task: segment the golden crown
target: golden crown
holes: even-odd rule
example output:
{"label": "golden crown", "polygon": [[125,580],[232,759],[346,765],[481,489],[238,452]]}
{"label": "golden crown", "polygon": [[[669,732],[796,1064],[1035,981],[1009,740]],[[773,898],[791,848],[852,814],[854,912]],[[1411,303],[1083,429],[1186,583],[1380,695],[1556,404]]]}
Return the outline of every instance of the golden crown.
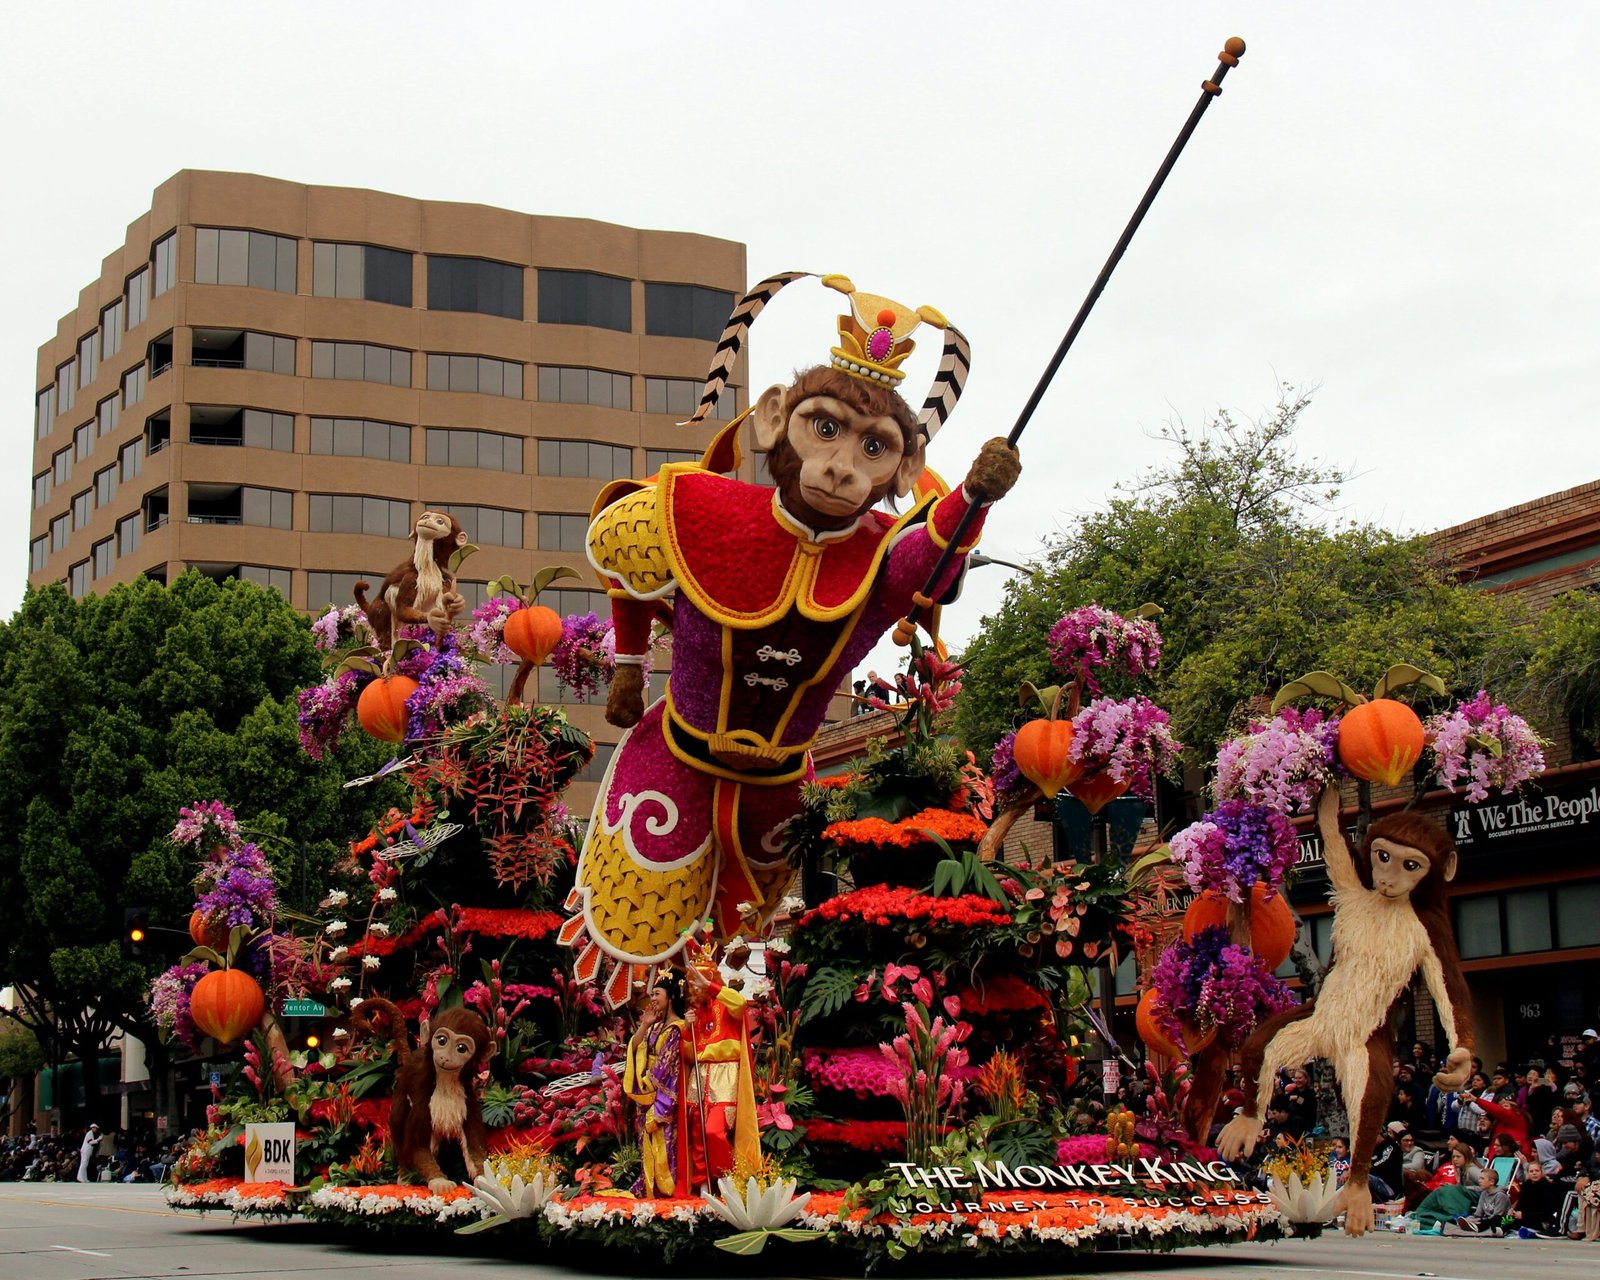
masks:
{"label": "golden crown", "polygon": [[895,388],[906,377],[900,366],[916,347],[910,336],[923,322],[942,330],[949,323],[937,309],[925,306],[913,310],[886,297],[859,292],[846,276],[828,275],[821,278],[821,284],[849,296],[851,311],[839,317],[836,328],[841,342],[830,351],[833,368],[864,381]]}

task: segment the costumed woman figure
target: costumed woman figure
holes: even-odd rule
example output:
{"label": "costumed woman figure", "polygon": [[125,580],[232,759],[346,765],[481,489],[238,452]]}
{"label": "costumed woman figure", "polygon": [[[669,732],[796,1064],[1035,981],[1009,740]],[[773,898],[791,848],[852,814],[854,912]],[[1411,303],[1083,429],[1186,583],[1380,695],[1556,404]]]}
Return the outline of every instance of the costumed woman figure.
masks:
{"label": "costumed woman figure", "polygon": [[638,1109],[634,1126],[641,1157],[641,1174],[631,1189],[635,1195],[654,1198],[684,1194],[683,1180],[688,1171],[687,1130],[683,1123],[684,1023],[678,1012],[680,1000],[673,975],[663,975],[646,994],[638,1026],[628,1043],[623,1084],[624,1091]]}
{"label": "costumed woman figure", "polygon": [[685,1104],[688,1154],[692,1187],[714,1187],[719,1179],[730,1174],[737,1160],[753,1167],[761,1159],[751,1056],[745,1013],[747,1002],[741,993],[723,984],[714,959],[691,942],[690,962],[685,972],[689,996],[689,1014],[683,1048],[687,1089]]}

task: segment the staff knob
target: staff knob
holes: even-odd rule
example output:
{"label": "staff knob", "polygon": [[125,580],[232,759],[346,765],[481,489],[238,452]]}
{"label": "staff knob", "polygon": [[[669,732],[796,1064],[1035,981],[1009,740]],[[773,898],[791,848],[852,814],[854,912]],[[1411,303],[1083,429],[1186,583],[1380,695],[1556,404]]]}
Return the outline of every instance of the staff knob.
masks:
{"label": "staff knob", "polygon": [[1228,39],[1225,43],[1221,59],[1229,62],[1229,65],[1234,65],[1237,61],[1246,51],[1246,42],[1241,38],[1236,36]]}

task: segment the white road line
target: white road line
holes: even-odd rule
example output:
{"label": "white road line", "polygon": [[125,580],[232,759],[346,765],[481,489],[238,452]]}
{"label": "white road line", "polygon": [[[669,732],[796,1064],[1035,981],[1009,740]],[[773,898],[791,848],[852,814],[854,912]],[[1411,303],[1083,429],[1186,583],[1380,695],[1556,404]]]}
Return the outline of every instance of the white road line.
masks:
{"label": "white road line", "polygon": [[109,1253],[81,1249],[56,1244],[49,1246],[53,1249],[72,1252],[78,1254],[108,1258],[113,1256]]}
{"label": "white road line", "polygon": [[1289,1266],[1267,1264],[1248,1267],[1249,1273],[1276,1271],[1298,1274],[1304,1274],[1309,1271],[1320,1271],[1330,1275],[1369,1277],[1379,1280],[1416,1280],[1420,1276],[1426,1276],[1433,1280],[1474,1280],[1470,1277],[1439,1276],[1436,1272],[1416,1271],[1391,1271],[1361,1270],[1339,1267],[1332,1268],[1317,1265]]}

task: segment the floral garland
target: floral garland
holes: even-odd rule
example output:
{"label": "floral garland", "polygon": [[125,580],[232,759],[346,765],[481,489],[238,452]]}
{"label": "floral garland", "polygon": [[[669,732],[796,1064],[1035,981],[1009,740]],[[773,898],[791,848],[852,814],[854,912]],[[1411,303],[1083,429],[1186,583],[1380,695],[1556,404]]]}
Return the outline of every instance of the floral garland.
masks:
{"label": "floral garland", "polygon": [[1253,721],[1245,735],[1225,743],[1218,752],[1213,790],[1218,800],[1239,800],[1287,814],[1311,811],[1324,787],[1334,782],[1339,771],[1336,748],[1340,717],[1328,717],[1316,709],[1301,710],[1288,706],[1268,721]]}
{"label": "floral garland", "polygon": [[903,1120],[862,1120],[836,1121],[820,1118],[808,1118],[806,1122],[806,1138],[808,1143],[833,1144],[869,1154],[903,1154],[905,1148],[906,1128]]}
{"label": "floral garland", "polygon": [[1048,1007],[1048,1000],[1039,989],[1011,973],[1004,973],[997,976],[985,978],[980,985],[963,989],[959,994],[962,1009],[968,1017],[980,1017],[991,1013],[1017,1012]]}
{"label": "floral garland", "polygon": [[280,1182],[247,1183],[237,1178],[219,1178],[189,1185],[170,1184],[165,1189],[165,1197],[170,1207],[204,1210],[226,1209],[236,1216],[257,1216],[261,1217],[292,1216],[296,1211],[287,1198],[288,1185]]}
{"label": "floral garland", "polygon": [[332,652],[351,644],[359,638],[364,638],[369,642],[374,639],[369,621],[359,605],[351,604],[342,608],[332,605],[310,625],[316,648],[323,652]]}
{"label": "floral garland", "polygon": [[846,923],[854,921],[886,928],[894,921],[919,921],[960,927],[1003,926],[1011,923],[1012,916],[999,904],[985,897],[970,894],[957,897],[934,897],[908,887],[879,885],[867,887],[830,899],[806,914],[795,926],[796,931],[820,921]]}
{"label": "floral garland", "polygon": [[1163,640],[1156,625],[1147,618],[1126,618],[1094,603],[1070,611],[1055,623],[1047,636],[1047,650],[1052,662],[1093,695],[1101,691],[1097,672],[1114,670],[1135,678],[1153,675],[1158,667]]}
{"label": "floral garland", "polygon": [[974,815],[942,808],[928,808],[893,823],[876,817],[836,822],[823,829],[822,838],[840,845],[866,845],[907,848],[932,842],[930,837],[936,837],[952,844],[979,842],[987,832],[987,825]]}
{"label": "floral garland", "polygon": [[1212,890],[1235,902],[1241,902],[1258,882],[1274,893],[1298,857],[1298,841],[1293,827],[1282,813],[1237,799],[1222,802],[1216,809],[1174,835],[1170,842],[1171,860],[1180,867],[1189,886],[1199,892]]}
{"label": "floral garland", "polygon": [[1158,996],[1156,1010],[1160,1026],[1181,1046],[1194,1028],[1218,1030],[1229,1048],[1238,1049],[1260,1021],[1299,1003],[1285,983],[1273,976],[1250,949],[1232,944],[1226,928],[1215,926],[1198,931],[1192,938],[1175,942],[1158,960],[1151,979]]}
{"label": "floral garland", "polygon": [[1434,750],[1438,779],[1448,790],[1457,791],[1457,782],[1465,780],[1467,801],[1477,803],[1487,799],[1492,788],[1508,794],[1540,775],[1546,769],[1541,739],[1525,719],[1512,713],[1504,703],[1493,703],[1486,691],[1480,690],[1472,700],[1460,703],[1454,710],[1428,718],[1424,723],[1426,742]]}
{"label": "floral garland", "polygon": [[1153,800],[1155,776],[1168,774],[1176,767],[1182,747],[1170,730],[1168,713],[1142,695],[1125,699],[1095,698],[1072,719],[1073,736],[1068,757],[1089,772],[1104,772],[1142,799]]}
{"label": "floral garland", "polygon": [[384,937],[371,934],[348,947],[351,956],[385,956],[414,947],[430,932],[449,922],[453,932],[500,938],[515,938],[536,942],[560,928],[564,920],[553,912],[514,908],[507,909],[457,908],[449,912],[440,907],[421,919],[403,935]]}
{"label": "floral garland", "polygon": [[426,1186],[384,1185],[380,1186],[326,1186],[312,1193],[305,1206],[305,1216],[318,1220],[345,1221],[380,1218],[389,1221],[447,1222],[485,1217],[488,1209],[467,1188],[459,1186],[442,1193],[431,1192]]}
{"label": "floral garland", "polygon": [[[885,1057],[879,1044],[863,1047],[818,1049],[808,1048],[802,1052],[802,1067],[812,1086],[854,1095],[858,1099],[893,1097],[893,1082],[899,1080],[903,1083],[903,1068]],[[965,1082],[976,1075],[976,1069],[964,1063],[958,1065],[952,1062],[945,1073]]]}

